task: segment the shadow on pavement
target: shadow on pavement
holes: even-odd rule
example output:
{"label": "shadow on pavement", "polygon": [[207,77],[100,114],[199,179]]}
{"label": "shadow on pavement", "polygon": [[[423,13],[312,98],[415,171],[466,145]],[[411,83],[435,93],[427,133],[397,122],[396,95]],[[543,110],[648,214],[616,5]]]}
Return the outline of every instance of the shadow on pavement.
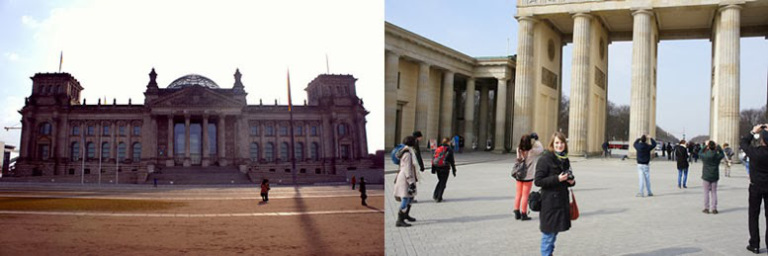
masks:
{"label": "shadow on pavement", "polygon": [[423,220],[421,219],[415,224],[422,225],[436,224],[449,223],[461,223],[476,222],[494,220],[508,218],[513,218],[514,215],[510,213],[511,214],[504,214],[481,216],[465,216],[443,219],[433,219],[431,220],[427,219]]}
{"label": "shadow on pavement", "polygon": [[652,251],[641,253],[626,254],[623,256],[658,256],[671,255],[669,256],[677,255],[681,255],[694,253],[698,253],[703,250],[699,248],[689,247],[673,247],[671,248],[667,248],[659,249]]}
{"label": "shadow on pavement", "polygon": [[[325,250],[326,243],[321,240],[320,236],[315,234],[320,234],[320,231],[317,226],[309,215],[301,214],[299,217],[302,225],[300,226],[304,229],[303,233],[308,244],[307,248],[313,248],[313,255],[326,255],[330,254]],[[300,191],[299,186],[294,186],[294,190],[297,196],[294,199],[296,203],[298,212],[306,212],[307,208],[301,195]]]}
{"label": "shadow on pavement", "polygon": [[[487,196],[483,197],[476,197],[454,198],[444,198],[441,204],[446,203],[454,202],[475,201],[485,201],[506,200],[513,200],[515,196]],[[426,200],[424,201],[419,201],[419,203],[437,203],[433,200]]]}
{"label": "shadow on pavement", "polygon": [[719,213],[738,212],[736,211],[747,211],[748,209],[748,207],[740,207],[736,208],[731,208],[723,210],[719,210]]}
{"label": "shadow on pavement", "polygon": [[629,209],[625,208],[621,208],[623,209],[601,209],[596,211],[588,212],[583,212],[579,215],[582,217],[595,215],[599,215],[616,214],[625,212]]}

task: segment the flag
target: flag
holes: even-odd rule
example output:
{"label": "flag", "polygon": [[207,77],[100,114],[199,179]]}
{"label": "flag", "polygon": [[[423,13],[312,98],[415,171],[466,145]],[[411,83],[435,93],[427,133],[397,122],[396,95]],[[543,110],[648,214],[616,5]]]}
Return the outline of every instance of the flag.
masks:
{"label": "flag", "polygon": [[63,51],[61,51],[60,54],[60,59],[59,72],[61,72],[63,61]]}
{"label": "flag", "polygon": [[292,110],[291,92],[290,87],[290,77],[289,70],[287,70],[287,81],[288,99],[288,109],[290,113]]}

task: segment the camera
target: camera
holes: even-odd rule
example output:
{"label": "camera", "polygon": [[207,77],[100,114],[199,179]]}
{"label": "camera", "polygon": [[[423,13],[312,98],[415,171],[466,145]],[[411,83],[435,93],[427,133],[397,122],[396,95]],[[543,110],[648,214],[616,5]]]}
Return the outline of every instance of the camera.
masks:
{"label": "camera", "polygon": [[768,126],[764,125],[763,125],[759,128],[764,129],[768,128]]}
{"label": "camera", "polygon": [[569,169],[565,171],[562,173],[566,173],[567,175],[567,180],[574,180],[574,178],[575,178],[571,169]]}

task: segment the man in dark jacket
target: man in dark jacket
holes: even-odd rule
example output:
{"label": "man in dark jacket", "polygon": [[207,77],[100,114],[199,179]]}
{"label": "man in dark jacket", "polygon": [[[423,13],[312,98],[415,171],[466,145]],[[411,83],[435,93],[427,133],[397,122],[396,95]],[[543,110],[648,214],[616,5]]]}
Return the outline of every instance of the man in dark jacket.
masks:
{"label": "man in dark jacket", "polygon": [[651,145],[647,144],[648,139],[646,135],[643,135],[635,141],[633,145],[637,153],[637,158],[639,181],[639,193],[635,196],[640,197],[644,197],[643,188],[645,187],[647,191],[647,196],[653,196],[651,189],[649,169],[650,153],[657,145],[655,140],[651,138]]}
{"label": "man in dark jacket", "polygon": [[[677,163],[678,175],[678,188],[687,188],[687,180],[689,164],[688,159],[689,155],[688,154],[688,150],[686,146],[686,140],[681,140],[679,144],[675,148],[675,158]],[[682,177],[682,182],[681,180]]]}
{"label": "man in dark jacket", "polygon": [[[740,146],[750,160],[750,178],[749,193],[748,222],[750,237],[747,249],[748,250],[757,254],[759,250],[760,237],[758,224],[760,211],[760,206],[762,201],[768,201],[768,146],[768,131],[767,124],[761,124],[753,127],[749,134],[744,135],[740,141]],[[759,146],[751,146],[752,138],[759,139]],[[765,219],[768,220],[768,214]],[[768,232],[765,236],[768,237]]]}
{"label": "man in dark jacket", "polygon": [[425,169],[420,149],[420,142],[423,138],[422,132],[418,131],[414,131],[412,135],[416,138],[416,146],[412,148],[416,151],[414,153],[416,157],[421,172],[424,172]]}

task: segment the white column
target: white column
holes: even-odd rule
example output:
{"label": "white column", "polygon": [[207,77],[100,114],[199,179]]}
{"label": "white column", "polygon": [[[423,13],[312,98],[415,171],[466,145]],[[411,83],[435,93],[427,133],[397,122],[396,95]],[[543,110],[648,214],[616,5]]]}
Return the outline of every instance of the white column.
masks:
{"label": "white column", "polygon": [[501,77],[502,78],[497,78],[498,82],[496,98],[497,102],[496,109],[495,131],[494,140],[494,152],[501,153],[505,151],[505,126],[507,90],[507,78]]}
{"label": "white column", "polygon": [[569,128],[568,141],[569,154],[576,156],[580,156],[587,153],[588,133],[587,134],[589,120],[588,115],[589,108],[590,70],[591,66],[590,61],[590,28],[592,16],[584,13],[578,13],[573,16],[574,20],[573,46],[572,63],[571,94],[569,110]]}
{"label": "white column", "polygon": [[464,135],[465,141],[465,149],[471,149],[471,144],[474,140],[475,136],[474,127],[475,91],[475,81],[474,77],[470,77],[467,81],[466,92],[466,100],[464,117],[465,123]]}
{"label": "white column", "polygon": [[[168,138],[167,145],[168,143],[167,149],[166,156],[168,160],[166,162],[166,166],[171,166],[175,165],[175,161],[174,142],[174,137],[173,116],[168,114],[167,119],[168,133],[167,140]],[[143,134],[145,134],[149,131],[142,131]]]}
{"label": "white column", "polygon": [[718,66],[716,69],[719,74],[717,90],[718,103],[717,108],[718,117],[710,122],[718,122],[716,134],[714,137],[719,144],[728,143],[733,146],[733,149],[738,152],[739,131],[740,111],[739,113],[740,99],[739,97],[740,89],[740,15],[741,7],[737,5],[728,5],[720,8],[720,26],[716,34],[721,38],[716,46],[719,48]]}
{"label": "white column", "polygon": [[208,114],[204,114],[203,116],[202,133],[202,144],[201,142],[202,150],[202,166],[207,167],[205,166],[209,166],[209,145],[208,124],[208,118],[209,118]]}
{"label": "white column", "polygon": [[399,144],[396,140],[395,135],[395,129],[397,105],[397,88],[399,65],[399,60],[400,56],[398,54],[387,51],[385,53],[386,57],[385,74],[385,148],[389,149],[393,146]]}
{"label": "white column", "polygon": [[[644,134],[651,134],[649,129],[650,123],[651,93],[652,77],[651,49],[652,39],[652,23],[653,13],[649,10],[637,10],[632,13],[634,22],[633,27],[633,49],[632,62],[630,116],[629,133],[629,143],[631,144],[639,137]],[[634,157],[636,153],[634,147],[630,144],[628,156]]]}
{"label": "white column", "polygon": [[489,90],[487,85],[481,87],[480,90],[479,117],[479,127],[477,144],[479,149],[485,151],[488,137],[488,123],[489,95]]}
{"label": "white column", "polygon": [[184,116],[185,118],[185,156],[183,161],[183,165],[186,167],[191,166],[190,151],[191,147],[190,142],[190,117],[188,114]]}
{"label": "white column", "polygon": [[534,76],[535,72],[534,61],[534,27],[538,20],[532,17],[518,17],[519,24],[518,31],[518,50],[515,81],[514,110],[514,116],[512,140],[513,150],[516,150],[519,139],[524,134],[530,133],[533,128],[533,110],[535,101],[534,92],[536,79]]}
{"label": "white column", "polygon": [[219,118],[217,128],[218,135],[217,138],[218,146],[217,148],[218,152],[218,157],[219,165],[222,166],[227,166],[226,162],[225,137],[225,115],[219,115]]}
{"label": "white column", "polygon": [[[430,134],[426,131],[433,125],[437,125],[429,123],[430,116],[437,113],[437,111],[433,111],[430,107],[434,100],[431,89],[429,87],[429,73],[430,65],[423,62],[419,64],[419,80],[416,89],[418,95],[416,98],[416,130],[421,131],[424,135],[424,139],[428,139],[433,138],[430,136],[436,136],[436,134]],[[421,143],[424,147],[427,143]]]}
{"label": "white column", "polygon": [[438,139],[438,141],[442,141],[442,137],[451,137],[455,134],[452,134],[453,114],[453,109],[454,103],[453,99],[454,93],[454,72],[450,71],[446,71],[444,74],[442,93],[441,105],[442,105],[440,114],[441,116],[440,128],[441,138]]}

